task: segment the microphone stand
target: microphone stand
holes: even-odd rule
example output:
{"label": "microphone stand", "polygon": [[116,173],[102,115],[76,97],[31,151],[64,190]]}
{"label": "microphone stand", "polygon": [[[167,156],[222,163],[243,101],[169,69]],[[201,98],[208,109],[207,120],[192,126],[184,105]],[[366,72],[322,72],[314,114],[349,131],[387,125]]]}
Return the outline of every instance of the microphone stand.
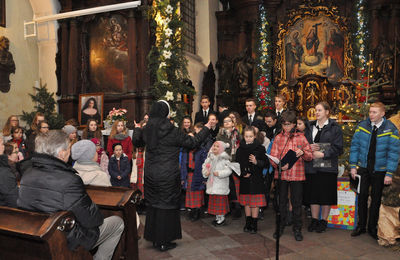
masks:
{"label": "microphone stand", "polygon": [[277,236],[276,241],[276,260],[279,260],[279,251],[280,235],[281,237],[280,231],[281,219],[280,204],[279,199],[280,201],[280,189],[281,181],[282,167],[281,163],[282,157],[282,155],[286,147],[294,132],[291,131],[279,157],[278,172],[278,179],[276,188],[275,193],[275,197],[277,200],[277,204],[278,206],[276,210],[276,232]]}

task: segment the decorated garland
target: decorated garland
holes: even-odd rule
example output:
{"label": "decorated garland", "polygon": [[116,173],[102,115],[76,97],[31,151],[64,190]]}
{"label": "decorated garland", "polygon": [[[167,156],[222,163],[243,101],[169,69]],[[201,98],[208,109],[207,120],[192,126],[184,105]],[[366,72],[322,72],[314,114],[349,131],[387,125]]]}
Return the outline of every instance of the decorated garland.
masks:
{"label": "decorated garland", "polygon": [[164,99],[168,101],[171,107],[171,117],[178,124],[189,109],[190,103],[182,98],[183,95],[193,95],[195,91],[184,82],[188,82],[187,61],[184,53],[183,46],[184,46],[182,32],[183,24],[179,8],[180,4],[180,0],[156,0],[153,4],[150,10],[150,15],[152,23],[152,31],[156,37],[155,43],[152,48],[149,54],[149,62],[150,74],[153,82],[152,91],[155,100]]}
{"label": "decorated garland", "polygon": [[354,33],[354,48],[353,46],[355,56],[354,63],[359,70],[361,79],[363,79],[366,75],[367,68],[369,60],[368,55],[368,45],[367,45],[369,37],[368,26],[368,21],[366,13],[366,0],[357,0],[356,5],[356,19]]}
{"label": "decorated garland", "polygon": [[261,3],[259,6],[259,17],[257,23],[257,38],[255,42],[256,60],[256,73],[257,85],[255,89],[255,95],[257,99],[259,104],[258,108],[261,110],[272,109],[274,105],[274,88],[270,83],[271,79],[272,63],[271,52],[272,54],[272,46],[270,32],[270,24],[268,20],[266,11],[264,5]]}

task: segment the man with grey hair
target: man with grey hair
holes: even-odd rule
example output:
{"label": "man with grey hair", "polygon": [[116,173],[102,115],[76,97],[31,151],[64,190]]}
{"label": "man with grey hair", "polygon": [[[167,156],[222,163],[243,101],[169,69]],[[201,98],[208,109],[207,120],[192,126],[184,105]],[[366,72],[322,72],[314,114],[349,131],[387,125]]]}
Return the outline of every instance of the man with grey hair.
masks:
{"label": "man with grey hair", "polygon": [[68,246],[70,250],[74,250],[79,246],[83,246],[85,249],[90,250],[98,246],[94,259],[111,259],[116,246],[124,229],[124,224],[122,219],[117,216],[112,216],[104,219],[96,204],[94,204],[86,192],[82,179],[78,176],[76,171],[66,163],[70,155],[70,150],[68,136],[60,130],[51,130],[46,134],[37,136],[35,142],[35,153],[31,159],[22,162],[20,168],[22,176],[20,184],[19,196],[17,201],[18,207],[26,210],[52,213],[65,210],[73,212],[77,221],[75,226],[67,235]]}

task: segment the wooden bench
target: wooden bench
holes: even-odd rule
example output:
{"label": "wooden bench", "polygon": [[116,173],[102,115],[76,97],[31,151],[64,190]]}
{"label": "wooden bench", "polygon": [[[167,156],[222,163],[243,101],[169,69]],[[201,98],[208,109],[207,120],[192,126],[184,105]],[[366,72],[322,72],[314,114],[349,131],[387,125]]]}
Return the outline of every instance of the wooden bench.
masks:
{"label": "wooden bench", "polygon": [[115,250],[112,260],[124,259],[131,260],[138,260],[138,241],[139,239],[137,231],[136,214],[136,204],[140,201],[141,191],[119,187],[108,187],[90,186],[86,186],[86,190],[92,201],[98,205],[105,217],[115,215],[119,216],[124,220],[125,228],[120,241],[120,242]]}
{"label": "wooden bench", "polygon": [[62,260],[76,259],[81,260],[92,259],[91,254],[80,246],[77,251],[72,251],[67,248],[67,243],[65,232],[71,230],[75,222],[75,216],[70,212],[64,211],[51,214],[39,213],[0,206],[0,259],[35,260],[51,259]]}

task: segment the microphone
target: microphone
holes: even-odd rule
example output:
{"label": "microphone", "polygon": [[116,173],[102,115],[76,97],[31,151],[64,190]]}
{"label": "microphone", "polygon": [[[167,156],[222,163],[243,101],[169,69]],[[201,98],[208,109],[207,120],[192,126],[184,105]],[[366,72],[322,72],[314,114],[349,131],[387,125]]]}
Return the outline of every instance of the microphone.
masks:
{"label": "microphone", "polygon": [[293,134],[297,132],[297,131],[296,127],[294,127],[290,130],[289,135],[289,139],[293,137],[295,135]]}

